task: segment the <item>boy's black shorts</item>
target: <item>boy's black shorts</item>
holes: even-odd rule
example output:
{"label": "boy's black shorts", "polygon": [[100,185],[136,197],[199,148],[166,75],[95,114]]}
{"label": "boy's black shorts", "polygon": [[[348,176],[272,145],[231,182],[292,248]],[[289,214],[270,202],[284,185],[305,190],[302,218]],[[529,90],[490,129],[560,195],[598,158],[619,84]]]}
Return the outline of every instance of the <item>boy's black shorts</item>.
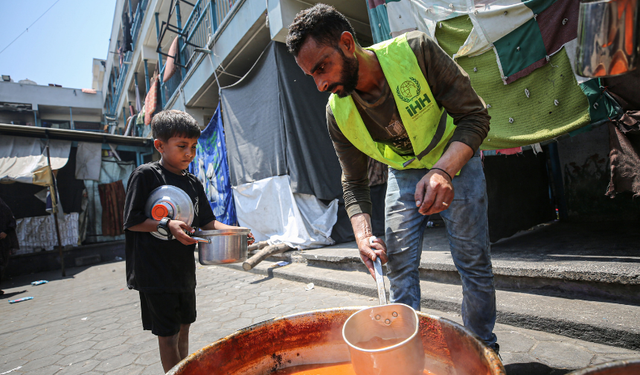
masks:
{"label": "boy's black shorts", "polygon": [[154,335],[165,337],[177,334],[180,330],[180,324],[192,324],[196,319],[196,300],[195,291],[183,293],[151,293],[139,292],[140,295],[143,330],[151,330]]}

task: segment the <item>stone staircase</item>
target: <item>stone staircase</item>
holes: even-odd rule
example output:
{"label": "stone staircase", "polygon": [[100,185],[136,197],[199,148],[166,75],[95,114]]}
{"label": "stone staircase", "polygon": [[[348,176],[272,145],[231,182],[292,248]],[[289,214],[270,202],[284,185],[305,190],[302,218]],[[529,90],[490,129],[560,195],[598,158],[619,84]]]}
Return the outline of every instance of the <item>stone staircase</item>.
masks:
{"label": "stone staircase", "polygon": [[[626,223],[575,224],[555,223],[538,227],[492,245],[492,259],[497,295],[498,323],[553,333],[588,341],[638,350],[640,346],[640,234],[638,222]],[[288,252],[271,257],[257,265],[251,272],[362,294],[375,298],[377,294],[375,283],[361,261],[354,241],[318,249]],[[445,228],[427,228],[420,267],[421,278],[422,308],[459,314],[462,300],[460,280],[451,258]],[[228,266],[243,271],[241,264],[233,264]]]}

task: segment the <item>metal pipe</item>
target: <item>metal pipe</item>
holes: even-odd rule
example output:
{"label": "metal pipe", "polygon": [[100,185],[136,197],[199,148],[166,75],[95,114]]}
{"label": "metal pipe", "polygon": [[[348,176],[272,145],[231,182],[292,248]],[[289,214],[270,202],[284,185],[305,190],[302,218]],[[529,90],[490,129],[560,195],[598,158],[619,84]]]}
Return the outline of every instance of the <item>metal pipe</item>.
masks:
{"label": "metal pipe", "polygon": [[[183,48],[184,44],[184,36],[180,35],[178,39],[178,51],[177,56],[182,58],[179,59],[181,64],[181,77],[185,78],[186,74],[186,70],[184,66],[183,66],[185,62],[182,53]],[[177,0],[175,6],[176,12],[177,26],[180,33],[183,33],[181,20],[180,5],[180,0]],[[177,61],[178,59],[173,58]],[[178,61],[175,62],[178,63]]]}
{"label": "metal pipe", "polygon": [[[159,14],[157,11],[155,14],[155,19],[157,35],[158,49],[159,50],[161,49],[160,40],[161,40],[160,33],[159,18]],[[164,91],[162,85],[163,84],[161,75],[159,75],[158,79],[159,83],[159,87],[161,100],[161,109],[164,109],[165,102]],[[164,66],[163,65],[162,60],[162,54],[158,52],[158,66],[157,70],[160,71],[160,67]]]}
{"label": "metal pipe", "polygon": [[70,128],[71,130],[75,130],[75,125],[73,119],[72,111],[72,107],[69,107],[70,113]]}
{"label": "metal pipe", "polygon": [[48,141],[47,146],[47,161],[51,175],[52,180],[52,184],[50,187],[52,199],[52,209],[53,213],[56,232],[58,242],[58,246],[60,259],[62,276],[65,277],[66,275],[64,263],[64,258],[63,251],[62,247],[58,220],[57,213],[57,195],[56,180],[51,167],[50,156],[50,144]]}
{"label": "metal pipe", "polygon": [[144,59],[144,70],[145,76],[146,92],[148,92],[150,88],[149,76],[148,71],[148,66],[147,59]]}

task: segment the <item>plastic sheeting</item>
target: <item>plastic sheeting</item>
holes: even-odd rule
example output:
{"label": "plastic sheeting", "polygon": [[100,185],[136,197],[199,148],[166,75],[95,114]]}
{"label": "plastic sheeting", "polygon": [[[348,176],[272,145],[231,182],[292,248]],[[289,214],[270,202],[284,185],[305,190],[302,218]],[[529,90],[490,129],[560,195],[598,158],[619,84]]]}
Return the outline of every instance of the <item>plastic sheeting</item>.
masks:
{"label": "plastic sheeting", "polygon": [[[31,183],[44,186],[51,184],[50,173],[48,173],[48,165],[46,144],[37,138],[22,137],[16,136],[3,136],[0,145],[0,180],[5,181],[13,181],[25,183]],[[57,170],[65,166],[68,160],[71,147],[71,141],[49,140],[49,152],[51,165],[51,169]]]}
{"label": "plastic sheeting", "polygon": [[311,78],[305,76],[284,44],[272,41],[267,47],[263,55],[252,70],[242,80],[230,87],[222,88],[221,95],[231,181],[233,187],[275,176],[290,175],[292,193],[312,194],[320,199],[331,200],[342,195],[340,166],[327,131],[325,110],[329,93],[320,93]]}
{"label": "plastic sheeting", "polygon": [[99,181],[100,177],[100,169],[102,154],[102,143],[78,142],[76,158],[76,163],[75,178],[81,180],[92,180]]}
{"label": "plastic sheeting", "polygon": [[293,248],[302,249],[310,249],[334,244],[334,240],[330,237],[332,229],[337,220],[338,200],[335,199],[327,206],[315,197],[307,194],[294,194],[291,189],[289,176],[277,176],[238,186],[233,188],[233,194],[237,212],[239,225],[250,228],[257,241],[267,241],[271,244],[284,243]]}
{"label": "plastic sheeting", "polygon": [[87,207],[88,213],[88,224],[86,242],[90,243],[120,240],[124,239],[124,234],[116,236],[102,236],[102,210],[98,186],[99,184],[112,183],[121,179],[126,190],[128,180],[135,167],[134,162],[122,162],[112,158],[102,158],[100,181],[84,180],[88,195],[88,203]]}
{"label": "plastic sheeting", "polygon": [[237,220],[229,176],[229,169],[227,159],[226,143],[219,104],[217,110],[207,126],[202,132],[197,144],[196,155],[193,162],[189,166],[189,171],[196,176],[203,186],[212,210],[218,221],[230,225],[235,225]]}

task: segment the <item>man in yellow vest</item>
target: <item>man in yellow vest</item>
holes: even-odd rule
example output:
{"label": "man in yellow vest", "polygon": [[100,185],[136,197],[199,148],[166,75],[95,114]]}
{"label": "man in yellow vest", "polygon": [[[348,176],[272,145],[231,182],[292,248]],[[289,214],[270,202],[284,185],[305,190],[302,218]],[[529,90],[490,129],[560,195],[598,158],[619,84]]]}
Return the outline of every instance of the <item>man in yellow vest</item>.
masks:
{"label": "man in yellow vest", "polygon": [[[429,215],[439,213],[446,224],[452,257],[461,277],[463,288],[462,316],[464,324],[492,348],[498,349],[494,329],[496,314],[496,305],[489,243],[485,178],[478,150],[489,129],[489,115],[482,100],[471,87],[468,76],[434,41],[421,32],[414,31],[364,49],[355,40],[355,33],[346,18],[332,7],[322,4],[300,11],[289,28],[287,46],[304,72],[313,77],[319,91],[332,91],[327,108],[328,129],[342,168],[342,182],[346,209],[351,221],[361,257],[373,276],[373,261],[378,257],[387,264],[391,301],[406,304],[418,310],[421,302],[419,268],[424,230]],[[385,239],[372,240],[371,217],[372,206],[368,186],[368,157],[389,165],[385,209]]]}

